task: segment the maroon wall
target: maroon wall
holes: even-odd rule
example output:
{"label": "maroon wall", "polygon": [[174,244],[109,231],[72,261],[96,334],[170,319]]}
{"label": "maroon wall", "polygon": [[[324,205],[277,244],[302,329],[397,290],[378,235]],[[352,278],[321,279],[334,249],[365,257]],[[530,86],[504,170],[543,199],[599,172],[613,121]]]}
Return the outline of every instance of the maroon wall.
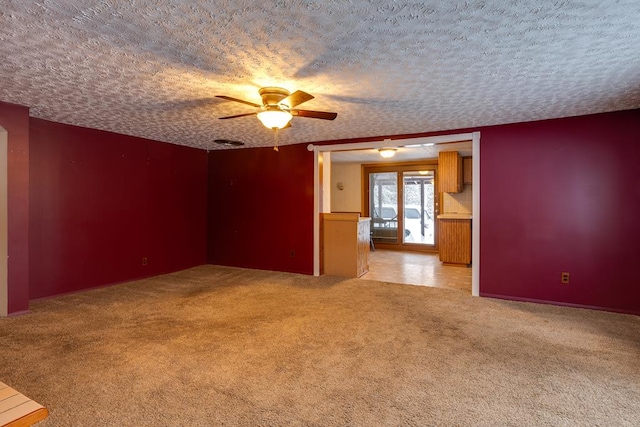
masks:
{"label": "maroon wall", "polygon": [[[31,118],[30,124],[31,168],[30,219],[30,298],[37,298],[174,271],[206,263],[207,155],[205,151],[107,132],[55,123]],[[142,257],[148,257],[148,265],[142,265]]]}
{"label": "maroon wall", "polygon": [[28,310],[29,290],[29,176],[29,109],[25,107],[0,102],[0,125],[7,131],[8,141],[8,163],[7,167],[8,181],[8,273],[8,314],[16,314]]}
{"label": "maroon wall", "polygon": [[[640,291],[636,262],[640,253],[640,222],[637,217],[640,206],[640,186],[637,181],[640,155],[640,109],[613,113],[492,127],[481,129],[481,295],[602,308],[626,312],[640,313]],[[570,285],[560,284],[561,272],[570,272]]]}
{"label": "maroon wall", "polygon": [[210,151],[209,156],[209,222],[208,245],[210,263],[241,267],[313,274],[313,153],[308,151],[303,144],[281,147],[279,153],[270,148]]}
{"label": "maroon wall", "polygon": [[[485,296],[583,306],[640,314],[640,296],[635,260],[640,252],[640,222],[636,217],[640,202],[640,186],[635,182],[640,154],[640,109],[588,116],[445,132],[450,134],[477,130],[481,132],[481,230],[480,292]],[[226,265],[307,273],[312,273],[313,175],[312,154],[301,144],[281,148],[280,154],[267,149],[216,151],[209,154],[209,262]],[[560,285],[560,272],[570,272],[570,285]],[[436,133],[402,135],[405,138],[436,135]],[[297,260],[288,258],[290,249],[295,249]]]}

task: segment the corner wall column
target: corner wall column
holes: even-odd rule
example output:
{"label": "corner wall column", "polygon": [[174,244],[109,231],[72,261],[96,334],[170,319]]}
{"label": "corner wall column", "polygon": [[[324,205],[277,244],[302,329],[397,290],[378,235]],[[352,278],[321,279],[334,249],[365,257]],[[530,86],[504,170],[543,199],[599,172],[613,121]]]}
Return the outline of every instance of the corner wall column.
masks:
{"label": "corner wall column", "polygon": [[7,133],[5,129],[0,126],[0,317],[6,317],[8,314],[8,219],[7,221],[8,213],[7,194],[8,190],[7,157]]}

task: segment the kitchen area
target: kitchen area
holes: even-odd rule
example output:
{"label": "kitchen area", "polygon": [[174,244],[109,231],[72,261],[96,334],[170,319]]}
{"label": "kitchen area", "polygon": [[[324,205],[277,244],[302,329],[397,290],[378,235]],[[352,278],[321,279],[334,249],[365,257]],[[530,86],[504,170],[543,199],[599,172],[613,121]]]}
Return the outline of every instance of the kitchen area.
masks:
{"label": "kitchen area", "polygon": [[[445,287],[471,292],[472,260],[473,178],[471,140],[444,144],[439,147],[427,144],[397,148],[395,158],[381,161],[378,150],[331,153],[331,181],[330,185],[331,216],[354,214],[353,230],[357,230],[364,220],[370,228],[371,244],[365,248],[361,233],[354,232],[347,246],[367,253],[354,255],[351,259],[368,261],[368,267],[360,261],[351,277],[359,276],[365,279],[429,286]],[[321,247],[322,259],[327,259],[327,247]],[[390,199],[384,195],[391,195],[397,186],[398,190]],[[348,258],[343,254],[338,258],[344,260]],[[325,225],[336,226],[325,221]]]}

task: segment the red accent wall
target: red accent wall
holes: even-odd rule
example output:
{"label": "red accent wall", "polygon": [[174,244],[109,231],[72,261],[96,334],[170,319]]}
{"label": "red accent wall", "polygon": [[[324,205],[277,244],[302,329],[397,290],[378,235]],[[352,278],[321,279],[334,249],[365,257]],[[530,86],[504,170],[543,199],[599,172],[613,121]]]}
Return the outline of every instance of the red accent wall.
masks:
{"label": "red accent wall", "polygon": [[8,192],[7,196],[8,206],[8,302],[8,313],[13,314],[28,311],[29,291],[29,176],[29,109],[21,106],[0,102],[0,125],[7,131],[8,143],[7,169],[8,179]]}
{"label": "red accent wall", "polygon": [[[206,151],[96,130],[61,124],[32,118],[30,124],[31,164],[30,223],[30,298],[38,298],[170,272],[206,263],[207,155]],[[148,257],[148,265],[142,265],[142,257]]]}
{"label": "red accent wall", "polygon": [[278,153],[271,148],[217,150],[209,152],[209,222],[208,245],[210,263],[240,267],[312,274],[313,270],[313,153],[308,151],[305,145],[300,144],[281,147]]}
{"label": "red accent wall", "polygon": [[[481,295],[602,308],[626,312],[640,313],[640,281],[636,262],[640,253],[640,189],[638,168],[640,157],[640,109],[612,113],[491,127],[481,129]],[[570,272],[570,284],[559,284],[561,272]]]}
{"label": "red accent wall", "polygon": [[[637,217],[640,206],[640,186],[637,181],[640,155],[640,109],[587,116],[433,133],[404,135],[403,138],[481,131],[481,231],[480,291],[484,296],[582,306],[640,314],[640,290],[635,262],[640,253],[640,221]],[[282,147],[279,154],[267,149],[214,151],[209,154],[209,263],[307,273],[312,273],[313,194],[313,157],[304,144]],[[570,272],[570,285],[559,284],[561,272]],[[295,249],[297,260],[288,258],[290,249]],[[360,142],[379,138],[359,138]]]}

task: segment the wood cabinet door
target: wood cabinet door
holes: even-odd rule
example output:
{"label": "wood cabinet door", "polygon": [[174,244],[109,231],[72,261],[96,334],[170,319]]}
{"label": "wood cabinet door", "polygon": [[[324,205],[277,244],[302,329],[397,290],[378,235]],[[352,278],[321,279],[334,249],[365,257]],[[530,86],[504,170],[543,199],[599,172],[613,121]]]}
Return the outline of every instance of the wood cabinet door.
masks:
{"label": "wood cabinet door", "polygon": [[467,157],[463,158],[463,180],[464,184],[472,184],[473,170],[473,166],[472,157]]}
{"label": "wood cabinet door", "polygon": [[439,251],[440,261],[444,263],[459,264],[467,265],[471,263],[471,221],[466,219],[438,219],[439,229]]}
{"label": "wood cabinet door", "polygon": [[438,159],[439,181],[439,192],[456,193],[461,192],[463,188],[463,171],[462,158],[457,151],[450,151],[446,152],[440,152]]}

